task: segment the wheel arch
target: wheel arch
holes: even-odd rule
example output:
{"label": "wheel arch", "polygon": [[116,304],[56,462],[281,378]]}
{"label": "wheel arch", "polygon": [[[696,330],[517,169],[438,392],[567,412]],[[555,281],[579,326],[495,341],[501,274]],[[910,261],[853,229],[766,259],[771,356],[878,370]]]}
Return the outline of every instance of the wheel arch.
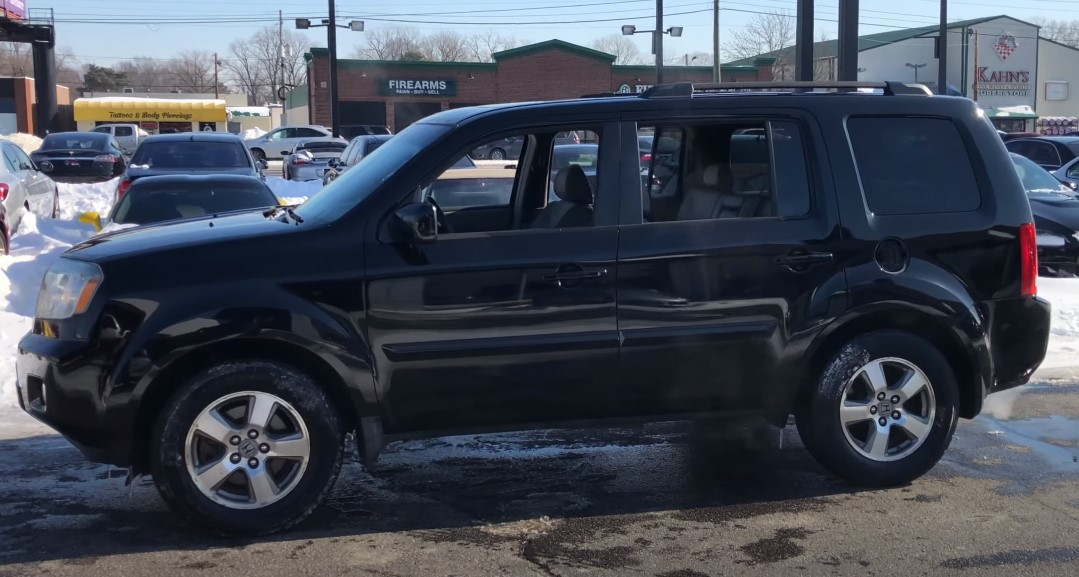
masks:
{"label": "wheel arch", "polygon": [[174,360],[158,372],[140,399],[134,423],[131,463],[138,470],[147,470],[148,440],[159,415],[180,385],[200,371],[219,363],[243,359],[269,361],[288,365],[308,375],[329,395],[347,431],[359,431],[360,416],[342,375],[317,354],[298,344],[286,341],[252,338],[238,338],[218,342],[195,349]]}
{"label": "wheel arch", "polygon": [[935,347],[946,357],[958,384],[960,401],[959,413],[962,418],[971,418],[980,413],[988,385],[982,375],[990,374],[991,362],[983,335],[967,335],[957,327],[967,324],[945,316],[936,311],[930,312],[921,307],[895,304],[868,307],[854,311],[835,321],[811,344],[807,352],[808,361],[799,388],[797,402],[803,402],[815,389],[819,376],[829,361],[842,346],[860,335],[880,330],[901,330],[924,339]]}

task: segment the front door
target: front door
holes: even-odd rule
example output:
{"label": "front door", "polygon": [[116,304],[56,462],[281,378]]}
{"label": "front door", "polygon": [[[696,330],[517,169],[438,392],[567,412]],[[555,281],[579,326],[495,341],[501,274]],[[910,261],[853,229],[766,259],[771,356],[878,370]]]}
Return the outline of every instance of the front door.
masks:
{"label": "front door", "polygon": [[[547,184],[560,175],[550,173],[551,150],[558,127],[531,130],[532,152],[516,169],[450,169],[427,178],[417,174],[417,192],[403,202],[423,201],[434,183],[454,178],[453,185],[436,189],[453,192],[454,204],[447,203],[445,222],[451,225],[431,244],[367,243],[367,324],[387,432],[448,430],[461,426],[502,428],[610,414],[616,405],[618,342],[615,302],[616,254],[618,242],[616,195],[617,138],[611,137],[612,149],[597,147],[600,155],[608,155],[611,175],[601,172],[594,195],[587,180],[562,178],[559,185],[565,204],[547,203]],[[493,182],[500,174],[471,178],[465,170],[487,173],[504,171],[511,190]],[[482,142],[468,142],[446,158],[446,167]],[[614,124],[589,128],[607,137],[619,128]]]}
{"label": "front door", "polygon": [[[818,138],[806,119],[733,114],[727,110],[723,119],[664,122],[640,118],[623,126],[624,188],[623,202],[635,208],[624,212],[619,247],[618,298],[622,377],[628,395],[652,395],[656,412],[761,411],[785,405],[801,378],[794,369],[813,330],[845,307],[845,285],[839,251],[840,230],[833,196],[825,191],[826,166],[809,161]],[[641,161],[634,132],[639,131],[659,147]]]}

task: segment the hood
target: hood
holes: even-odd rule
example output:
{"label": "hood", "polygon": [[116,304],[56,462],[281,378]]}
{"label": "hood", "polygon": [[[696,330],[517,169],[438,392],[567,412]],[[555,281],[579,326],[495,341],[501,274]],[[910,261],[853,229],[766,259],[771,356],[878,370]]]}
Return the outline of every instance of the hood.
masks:
{"label": "hood", "polygon": [[293,231],[297,226],[294,222],[269,219],[263,216],[264,209],[247,212],[235,213],[224,216],[208,216],[178,221],[140,226],[100,234],[74,246],[66,252],[67,257],[90,261],[102,261],[193,246],[214,244]]}
{"label": "hood", "polygon": [[1031,210],[1036,219],[1036,225],[1040,228],[1066,234],[1071,234],[1079,230],[1079,197],[1052,193],[1030,193],[1029,198]]}
{"label": "hood", "polygon": [[132,180],[143,177],[165,175],[175,175],[190,174],[194,175],[203,174],[251,175],[257,175],[256,169],[252,167],[224,168],[215,168],[209,167],[202,169],[188,169],[160,168],[146,167],[142,165],[129,165],[125,176]]}

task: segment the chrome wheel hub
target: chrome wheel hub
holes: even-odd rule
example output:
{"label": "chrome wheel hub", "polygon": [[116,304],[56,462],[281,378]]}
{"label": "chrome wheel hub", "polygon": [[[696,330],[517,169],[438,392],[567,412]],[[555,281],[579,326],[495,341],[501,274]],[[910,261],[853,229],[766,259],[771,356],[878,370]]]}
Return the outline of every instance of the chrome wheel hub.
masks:
{"label": "chrome wheel hub", "polygon": [[276,503],[294,489],[301,479],[310,459],[311,443],[306,424],[295,408],[281,398],[262,392],[240,392],[220,398],[201,412],[189,429],[185,443],[186,468],[190,479],[203,495],[217,503],[233,509],[257,509]]}
{"label": "chrome wheel hub", "polygon": [[875,461],[895,461],[910,455],[922,445],[931,432],[936,408],[935,397],[931,383],[922,370],[907,360],[896,358],[883,358],[872,361],[859,369],[847,383],[842,397],[838,416],[846,439],[852,448],[862,456]]}

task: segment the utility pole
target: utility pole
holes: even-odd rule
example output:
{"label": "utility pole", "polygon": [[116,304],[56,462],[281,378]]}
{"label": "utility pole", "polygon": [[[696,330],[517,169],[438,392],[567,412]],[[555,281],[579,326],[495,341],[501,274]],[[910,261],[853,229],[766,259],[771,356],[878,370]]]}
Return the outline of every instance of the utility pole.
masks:
{"label": "utility pole", "polygon": [[979,94],[979,31],[974,28],[974,67],[975,71],[973,87],[973,100],[977,103]]}
{"label": "utility pole", "polygon": [[214,89],[215,99],[219,99],[219,64],[218,55],[215,51],[214,55]]}
{"label": "utility pole", "polygon": [[947,94],[947,52],[948,46],[947,37],[948,33],[947,10],[947,0],[940,0],[940,15],[938,45],[938,93],[943,95]]}
{"label": "utility pole", "polygon": [[713,81],[717,83],[721,82],[720,55],[720,21],[719,0],[714,0],[714,24],[713,47]]}
{"label": "utility pole", "polygon": [[340,106],[338,89],[337,52],[337,33],[335,0],[329,0],[329,13],[327,31],[330,70],[329,71],[329,87],[331,111],[332,136],[336,138],[340,136]]}
{"label": "utility pole", "polygon": [[656,29],[653,35],[653,41],[656,63],[656,85],[663,84],[663,67],[664,63],[663,58],[663,0],[656,0]]}

